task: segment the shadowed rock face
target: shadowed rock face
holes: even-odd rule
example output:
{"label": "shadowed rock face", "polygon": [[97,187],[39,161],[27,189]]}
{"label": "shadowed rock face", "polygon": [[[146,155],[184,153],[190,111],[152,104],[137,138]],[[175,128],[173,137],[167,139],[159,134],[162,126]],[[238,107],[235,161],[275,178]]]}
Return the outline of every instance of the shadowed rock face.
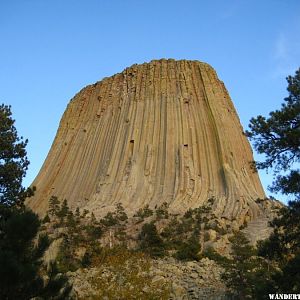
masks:
{"label": "shadowed rock face", "polygon": [[262,212],[254,200],[265,197],[258,175],[251,170],[249,162],[253,160],[251,148],[245,136],[237,115],[224,84],[218,78],[213,68],[203,62],[180,60],[156,60],[149,63],[131,66],[120,73],[89,86],[80,91],[70,102],[62,118],[55,140],[40,172],[33,183],[37,189],[36,195],[28,201],[29,206],[38,213],[43,214],[47,211],[49,196],[54,195],[67,200],[72,208],[79,207],[88,209],[98,215],[102,215],[113,208],[120,201],[129,213],[148,204],[152,207],[167,202],[173,212],[182,212],[202,205],[211,197],[215,198],[213,209],[216,216],[231,219],[253,219]]}

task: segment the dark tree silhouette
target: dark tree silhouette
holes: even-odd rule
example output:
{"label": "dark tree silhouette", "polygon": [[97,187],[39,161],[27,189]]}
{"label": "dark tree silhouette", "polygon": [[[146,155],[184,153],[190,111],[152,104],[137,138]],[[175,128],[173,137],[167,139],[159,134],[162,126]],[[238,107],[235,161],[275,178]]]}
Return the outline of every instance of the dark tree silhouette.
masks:
{"label": "dark tree silhouette", "polygon": [[[29,162],[27,158],[25,148],[27,144],[27,140],[19,139],[13,120],[10,106],[2,104],[0,107],[0,299],[10,300],[19,299],[30,299],[37,296],[47,299],[55,295],[59,299],[60,295],[65,295],[65,293],[60,291],[66,282],[65,277],[56,277],[55,264],[51,264],[48,275],[48,279],[44,280],[40,273],[42,262],[42,257],[49,244],[49,240],[47,235],[40,235],[34,244],[34,240],[37,235],[40,225],[40,221],[37,215],[30,210],[24,207],[24,202],[25,198],[33,193],[32,190],[23,188],[22,184],[22,180],[26,173]],[[69,292],[69,287],[64,289],[66,293]]]}

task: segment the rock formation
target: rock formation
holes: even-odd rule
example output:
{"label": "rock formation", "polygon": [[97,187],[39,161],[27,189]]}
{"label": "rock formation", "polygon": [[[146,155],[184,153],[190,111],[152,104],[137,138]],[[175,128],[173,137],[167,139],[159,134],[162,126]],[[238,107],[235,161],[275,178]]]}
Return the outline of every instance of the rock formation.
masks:
{"label": "rock formation", "polygon": [[254,200],[265,197],[258,175],[252,171],[249,164],[253,159],[251,148],[244,134],[236,112],[225,86],[218,78],[214,69],[204,62],[183,60],[177,61],[163,59],[129,67],[122,72],[82,89],[70,102],[63,116],[54,142],[41,170],[33,183],[37,190],[35,196],[27,201],[29,206],[35,211],[42,215],[47,211],[49,196],[54,195],[67,200],[72,209],[78,207],[93,211],[95,215],[102,215],[113,208],[116,203],[121,202],[129,214],[148,204],[152,207],[158,206],[165,202],[169,204],[170,210],[179,213],[202,205],[210,198],[215,197],[213,208],[215,215],[224,220],[251,220],[261,214],[262,210]]}
{"label": "rock formation", "polygon": [[[221,300],[230,299],[226,297],[226,289],[225,285],[222,281],[221,275],[224,270],[217,263],[205,257],[199,261],[179,262],[172,258],[152,260],[150,266],[149,270],[137,274],[141,277],[146,276],[149,278],[143,278],[142,282],[151,286],[151,289],[159,290],[167,287],[170,291],[170,300]],[[119,270],[114,270],[111,266],[103,264],[99,269],[95,268],[89,269],[80,269],[75,272],[69,272],[68,275],[72,284],[75,293],[79,299],[89,299],[90,296],[96,294],[95,287],[90,284],[90,282],[100,281],[104,286],[101,286],[102,290],[104,291],[113,286],[115,289],[119,286],[119,282],[109,279],[117,277],[120,282],[120,277],[132,272],[133,267],[137,268],[140,265],[137,259],[122,266],[122,272]],[[125,268],[128,273],[123,272]],[[138,287],[132,286],[133,289]],[[123,277],[123,282],[125,281]]]}

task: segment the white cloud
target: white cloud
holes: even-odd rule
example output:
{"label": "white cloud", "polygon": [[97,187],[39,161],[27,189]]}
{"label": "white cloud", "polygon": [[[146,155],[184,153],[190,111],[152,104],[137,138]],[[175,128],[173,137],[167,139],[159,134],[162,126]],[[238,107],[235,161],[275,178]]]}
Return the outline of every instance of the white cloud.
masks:
{"label": "white cloud", "polygon": [[276,78],[294,74],[295,70],[300,67],[300,42],[298,38],[300,35],[300,26],[291,26],[289,31],[283,31],[279,33],[277,38],[274,43],[274,46],[272,56],[272,60],[274,64],[274,67],[272,72],[272,76]]}
{"label": "white cloud", "polygon": [[274,58],[280,61],[285,60],[287,60],[288,56],[288,42],[285,35],[282,33],[280,33],[276,41],[275,45]]}

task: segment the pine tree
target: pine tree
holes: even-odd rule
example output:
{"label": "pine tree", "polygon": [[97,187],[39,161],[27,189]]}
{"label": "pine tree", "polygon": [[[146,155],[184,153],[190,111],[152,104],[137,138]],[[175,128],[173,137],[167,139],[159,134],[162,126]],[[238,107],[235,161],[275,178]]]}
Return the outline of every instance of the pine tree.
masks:
{"label": "pine tree", "polygon": [[295,76],[287,76],[288,85],[287,89],[289,94],[284,100],[281,109],[271,112],[269,118],[259,116],[250,120],[250,130],[246,133],[254,142],[255,149],[266,156],[265,161],[256,163],[257,168],[262,169],[274,168],[274,181],[270,190],[276,192],[281,192],[287,195],[293,196],[294,200],[289,202],[287,206],[282,208],[278,215],[271,223],[274,230],[270,237],[259,245],[259,254],[271,260],[279,266],[281,270],[274,273],[272,277],[274,282],[273,287],[273,292],[299,292],[299,287],[300,270],[299,266],[300,256],[300,172],[299,168],[300,158],[300,68],[296,71]]}
{"label": "pine tree", "polygon": [[49,200],[49,205],[48,214],[53,217],[58,217],[60,209],[60,202],[56,196],[51,196]]}
{"label": "pine tree", "polygon": [[152,223],[145,223],[142,227],[141,231],[139,235],[140,249],[141,250],[146,253],[153,257],[161,257],[165,255],[165,250],[163,241],[159,234],[155,225],[154,222],[150,222]]}
{"label": "pine tree", "polygon": [[[49,279],[46,284],[40,273],[42,262],[42,257],[49,244],[48,236],[44,235],[40,236],[37,243],[33,243],[36,237],[41,223],[37,215],[25,207],[23,203],[26,197],[32,194],[33,190],[26,190],[22,185],[22,180],[25,175],[29,162],[26,155],[26,148],[27,142],[18,137],[11,114],[10,106],[0,105],[0,299],[9,300],[22,299],[26,300],[37,296],[42,297],[45,292],[53,296],[58,294],[66,280],[62,277],[58,280],[54,273]],[[46,290],[49,285],[56,286],[56,289]]]}
{"label": "pine tree", "polygon": [[68,204],[66,199],[64,199],[63,203],[61,205],[59,213],[59,217],[62,218],[66,217],[68,215],[69,211],[69,209]]}
{"label": "pine tree", "polygon": [[0,204],[8,206],[14,205],[23,201],[30,191],[25,189],[22,185],[22,180],[24,177],[29,164],[26,151],[27,140],[23,140],[23,138],[18,136],[17,131],[14,125],[15,121],[12,117],[11,107],[1,103],[0,108]]}
{"label": "pine tree", "polygon": [[265,299],[266,294],[265,293],[268,287],[268,282],[271,281],[271,271],[268,267],[267,261],[261,258],[256,255],[256,250],[250,245],[248,240],[242,232],[237,232],[230,240],[232,249],[231,254],[231,259],[224,262],[222,267],[225,267],[225,271],[222,276],[222,277],[230,291],[231,298],[240,300],[247,299]]}
{"label": "pine tree", "polygon": [[[271,190],[276,192],[280,191],[285,194],[294,195],[299,199],[300,193],[300,172],[298,168],[300,160],[300,68],[296,71],[295,76],[287,76],[288,87],[287,88],[289,96],[284,99],[281,109],[270,112],[268,119],[260,115],[250,120],[250,131],[246,131],[249,138],[253,140],[255,149],[260,153],[265,155],[266,159],[262,162],[257,162],[255,166],[259,169],[264,169],[273,168],[275,177]],[[286,173],[283,175],[278,173],[282,171]]]}

